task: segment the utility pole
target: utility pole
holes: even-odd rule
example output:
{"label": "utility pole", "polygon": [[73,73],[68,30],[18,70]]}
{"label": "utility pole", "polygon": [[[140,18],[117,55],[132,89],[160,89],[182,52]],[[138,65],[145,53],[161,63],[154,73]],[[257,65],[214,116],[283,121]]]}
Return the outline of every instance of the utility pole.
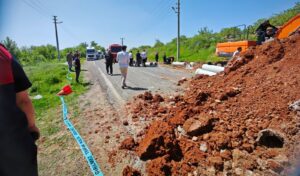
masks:
{"label": "utility pole", "polygon": [[175,13],[177,13],[178,22],[177,26],[178,24],[177,28],[178,26],[177,42],[177,61],[179,61],[180,57],[180,0],[178,0],[177,5],[176,3],[177,7],[172,7],[172,9],[173,9]]}
{"label": "utility pole", "polygon": [[58,35],[57,28],[57,24],[63,23],[61,22],[57,22],[57,16],[52,16],[55,18],[53,18],[55,26],[56,41],[57,49],[58,56],[58,60],[60,60],[60,56],[59,45]]}
{"label": "utility pole", "polygon": [[123,47],[123,43],[125,38],[121,37],[123,38],[119,38],[121,39],[121,44]]}

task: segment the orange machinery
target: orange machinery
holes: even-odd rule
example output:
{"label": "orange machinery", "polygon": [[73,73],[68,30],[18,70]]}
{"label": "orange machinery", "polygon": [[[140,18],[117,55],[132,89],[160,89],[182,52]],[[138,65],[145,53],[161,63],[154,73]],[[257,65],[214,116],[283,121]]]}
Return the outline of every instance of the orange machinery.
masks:
{"label": "orange machinery", "polygon": [[300,14],[298,14],[286,23],[280,28],[279,29],[277,33],[276,38],[281,39],[285,38],[291,35],[296,31],[299,30],[300,26]]}
{"label": "orange machinery", "polygon": [[[228,42],[222,43],[217,43],[216,50],[216,55],[218,56],[227,57],[231,57],[234,51],[236,51],[238,47],[242,47],[242,51],[244,51],[248,49],[249,47],[254,46],[256,45],[256,41],[251,41],[245,40],[243,41]],[[279,39],[282,39],[287,37],[291,35],[296,31],[300,29],[300,14],[298,14],[278,29],[278,30],[275,37]]]}

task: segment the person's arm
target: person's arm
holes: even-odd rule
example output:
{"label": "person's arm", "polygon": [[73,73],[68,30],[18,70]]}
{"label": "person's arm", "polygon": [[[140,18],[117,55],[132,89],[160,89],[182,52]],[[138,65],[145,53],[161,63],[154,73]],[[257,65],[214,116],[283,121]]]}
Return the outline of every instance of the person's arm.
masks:
{"label": "person's arm", "polygon": [[39,131],[35,124],[35,112],[30,98],[29,97],[27,90],[26,90],[16,93],[16,103],[19,108],[25,113],[27,119],[28,125],[28,127],[29,131],[34,132],[40,133],[39,132]]}
{"label": "person's arm", "polygon": [[35,114],[34,109],[32,103],[30,99],[27,91],[30,86],[31,88],[31,84],[26,75],[24,71],[20,65],[14,60],[13,61],[12,66],[13,70],[13,74],[15,82],[14,84],[16,95],[16,103],[17,105],[26,116],[27,121],[28,125],[28,128],[30,132],[36,132],[37,134],[37,139],[39,136],[39,129],[36,127],[35,122]]}

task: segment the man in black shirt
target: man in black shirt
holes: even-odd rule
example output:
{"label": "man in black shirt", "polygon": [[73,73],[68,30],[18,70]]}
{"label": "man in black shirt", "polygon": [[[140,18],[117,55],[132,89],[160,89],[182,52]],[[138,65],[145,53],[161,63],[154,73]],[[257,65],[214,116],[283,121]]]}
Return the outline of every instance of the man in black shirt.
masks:
{"label": "man in black shirt", "polygon": [[37,166],[37,148],[34,141],[39,138],[39,130],[35,124],[35,119],[34,110],[30,99],[27,90],[31,85],[21,66],[12,58],[11,54],[7,51],[3,45],[0,45],[0,176],[16,176],[20,175],[25,176],[34,176],[38,175]]}
{"label": "man in black shirt", "polygon": [[76,82],[79,83],[79,77],[81,69],[80,57],[79,59],[79,57],[75,57],[74,62],[75,71],[76,75]]}
{"label": "man in black shirt", "polygon": [[273,37],[278,29],[274,26],[269,23],[269,20],[267,20],[265,21],[261,24],[259,26],[256,30],[257,38],[257,44],[260,45],[261,45],[263,41],[264,42],[266,37],[271,38],[269,37]]}
{"label": "man in black shirt", "polygon": [[114,62],[113,56],[110,50],[109,49],[105,57],[105,61],[107,74],[113,75],[113,60]]}
{"label": "man in black shirt", "polygon": [[141,55],[139,51],[139,49],[136,54],[136,66],[140,67],[141,61],[142,60]]}

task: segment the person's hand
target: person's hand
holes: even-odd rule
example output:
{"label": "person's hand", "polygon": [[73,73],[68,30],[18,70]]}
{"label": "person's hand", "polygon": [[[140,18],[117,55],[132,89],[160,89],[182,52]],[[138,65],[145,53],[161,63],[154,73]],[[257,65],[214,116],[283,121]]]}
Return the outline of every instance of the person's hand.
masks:
{"label": "person's hand", "polygon": [[32,134],[33,139],[35,140],[39,139],[40,135],[40,130],[35,126],[37,125],[33,125],[29,127],[28,126],[28,131],[29,129],[31,136]]}

